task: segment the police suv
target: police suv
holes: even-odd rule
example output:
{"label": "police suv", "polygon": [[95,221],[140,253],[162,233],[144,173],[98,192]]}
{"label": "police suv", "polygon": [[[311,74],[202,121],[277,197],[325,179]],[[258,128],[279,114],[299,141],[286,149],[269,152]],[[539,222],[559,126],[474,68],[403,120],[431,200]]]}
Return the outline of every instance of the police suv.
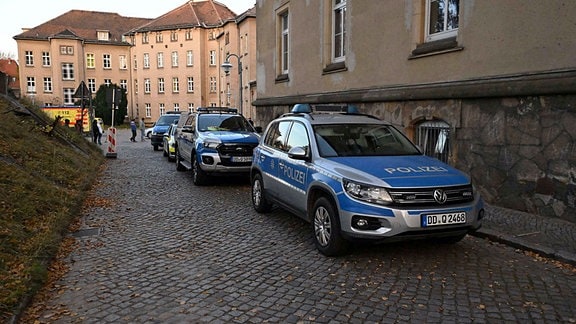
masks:
{"label": "police suv", "polygon": [[369,115],[359,114],[354,107],[347,107],[345,112],[315,112],[308,104],[296,104],[291,112],[274,120],[268,125],[254,154],[251,171],[251,196],[254,209],[259,213],[269,212],[274,203],[311,223],[316,246],[323,255],[334,256],[346,253],[350,240],[388,240],[433,238],[441,242],[455,243],[461,240],[466,234],[479,228],[484,214],[483,201],[466,174],[434,158],[426,156],[401,132],[390,124]]}
{"label": "police suv", "polygon": [[258,145],[260,137],[257,131],[245,117],[238,113],[236,108],[220,107],[201,107],[192,113],[186,113],[180,117],[176,131],[176,169],[179,171],[192,170],[193,184],[198,185],[205,185],[209,183],[210,176],[249,175],[254,148]]}

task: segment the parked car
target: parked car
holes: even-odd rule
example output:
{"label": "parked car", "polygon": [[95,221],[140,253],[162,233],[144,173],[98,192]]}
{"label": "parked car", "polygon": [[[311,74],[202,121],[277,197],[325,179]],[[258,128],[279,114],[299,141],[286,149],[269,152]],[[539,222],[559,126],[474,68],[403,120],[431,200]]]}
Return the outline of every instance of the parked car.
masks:
{"label": "parked car", "polygon": [[191,170],[194,185],[204,185],[208,184],[211,176],[233,176],[244,175],[248,177],[252,160],[253,149],[258,145],[260,137],[257,131],[245,117],[238,113],[237,109],[225,107],[199,107],[195,113],[189,113],[181,118],[178,123],[176,139],[176,167],[178,171]]}
{"label": "parked car", "polygon": [[317,249],[326,256],[345,254],[351,241],[357,240],[384,241],[431,238],[448,243],[459,242],[467,233],[479,229],[484,213],[483,200],[472,184],[469,176],[437,159],[426,156],[400,131],[390,124],[372,116],[357,113],[353,108],[344,112],[325,113],[314,111],[309,105],[299,104],[292,111],[271,122],[262,136],[260,144],[254,151],[251,170],[251,196],[254,209],[261,213],[268,212],[274,204],[279,206],[310,222]]}
{"label": "parked car", "polygon": [[172,124],[164,134],[163,137],[163,156],[168,158],[169,163],[170,162],[174,162],[175,160],[175,151],[176,153],[175,144],[175,133],[177,124]]}
{"label": "parked car", "polygon": [[163,137],[164,133],[168,130],[169,126],[174,123],[177,122],[180,116],[181,112],[177,111],[171,111],[159,117],[159,119],[155,123],[151,135],[150,134],[151,140],[151,144],[156,152],[163,144]]}
{"label": "parked car", "polygon": [[150,138],[151,136],[151,134],[154,128],[154,126],[150,127],[145,129],[145,134],[146,138]]}

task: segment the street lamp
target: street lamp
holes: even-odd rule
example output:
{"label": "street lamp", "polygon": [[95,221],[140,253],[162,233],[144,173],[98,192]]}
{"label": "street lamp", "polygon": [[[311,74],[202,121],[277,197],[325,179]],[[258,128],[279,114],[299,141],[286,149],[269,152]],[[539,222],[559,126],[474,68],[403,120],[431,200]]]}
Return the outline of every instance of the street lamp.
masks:
{"label": "street lamp", "polygon": [[230,62],[229,60],[231,56],[236,57],[238,61],[239,86],[239,107],[240,113],[241,115],[243,111],[242,107],[243,103],[242,94],[242,63],[239,56],[235,54],[228,54],[226,58],[224,63],[221,66],[227,77],[229,73],[233,66]]}

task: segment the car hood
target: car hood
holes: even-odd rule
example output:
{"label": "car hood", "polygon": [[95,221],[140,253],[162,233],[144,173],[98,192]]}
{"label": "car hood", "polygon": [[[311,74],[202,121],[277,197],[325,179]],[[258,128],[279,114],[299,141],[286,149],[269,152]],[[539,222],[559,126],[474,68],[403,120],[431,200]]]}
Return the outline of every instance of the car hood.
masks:
{"label": "car hood", "polygon": [[206,131],[201,133],[201,136],[205,138],[215,139],[219,140],[223,143],[231,142],[238,143],[249,143],[258,144],[260,137],[258,134],[250,132],[226,131]]}
{"label": "car hood", "polygon": [[434,158],[422,155],[410,155],[406,156],[378,156],[356,157],[336,157],[324,159],[325,167],[336,172],[341,176],[348,179],[370,184],[393,188],[408,187],[437,186],[453,186],[470,184],[470,179],[465,173],[446,164]]}

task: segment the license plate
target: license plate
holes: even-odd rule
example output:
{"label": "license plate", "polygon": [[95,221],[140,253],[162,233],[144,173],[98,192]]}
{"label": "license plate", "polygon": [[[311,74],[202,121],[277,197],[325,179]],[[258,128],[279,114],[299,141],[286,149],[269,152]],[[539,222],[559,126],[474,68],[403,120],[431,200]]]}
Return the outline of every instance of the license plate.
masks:
{"label": "license plate", "polygon": [[461,224],[466,223],[466,212],[458,212],[456,213],[434,214],[426,215],[422,215],[422,227],[438,226],[442,225],[446,225]]}
{"label": "license plate", "polygon": [[233,156],[232,158],[231,156],[231,161],[234,162],[252,162],[252,156]]}

